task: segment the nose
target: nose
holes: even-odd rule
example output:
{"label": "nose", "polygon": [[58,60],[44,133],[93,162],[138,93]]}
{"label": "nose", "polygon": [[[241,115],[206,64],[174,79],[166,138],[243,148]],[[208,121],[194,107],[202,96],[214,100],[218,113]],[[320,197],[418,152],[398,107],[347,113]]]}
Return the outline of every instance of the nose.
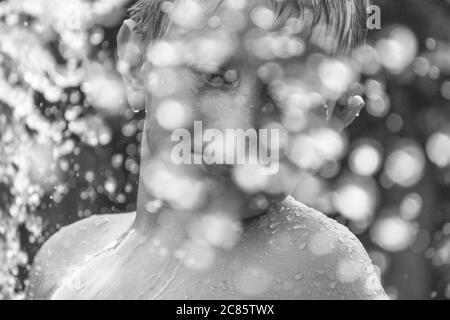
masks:
{"label": "nose", "polygon": [[262,81],[255,71],[251,72],[247,71],[242,77],[241,85],[235,94],[234,100],[235,104],[232,109],[241,124],[241,127],[245,127],[258,129],[270,122],[280,121],[281,115],[280,110],[273,96],[269,85]]}
{"label": "nose", "polygon": [[256,76],[253,80],[253,100],[255,107],[253,121],[253,127],[258,128],[264,127],[269,123],[277,122],[281,121],[281,110],[279,105],[276,101],[269,85]]}

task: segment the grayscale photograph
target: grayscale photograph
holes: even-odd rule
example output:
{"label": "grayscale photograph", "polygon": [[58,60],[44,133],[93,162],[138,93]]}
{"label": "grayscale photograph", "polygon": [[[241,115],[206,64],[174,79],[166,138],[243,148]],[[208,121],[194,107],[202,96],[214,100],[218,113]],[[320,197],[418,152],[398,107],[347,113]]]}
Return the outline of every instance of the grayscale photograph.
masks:
{"label": "grayscale photograph", "polygon": [[432,0],[0,0],[0,300],[153,300],[173,301],[163,309],[168,315],[204,318],[251,315],[282,317],[283,301],[321,300],[450,300],[450,1]]}

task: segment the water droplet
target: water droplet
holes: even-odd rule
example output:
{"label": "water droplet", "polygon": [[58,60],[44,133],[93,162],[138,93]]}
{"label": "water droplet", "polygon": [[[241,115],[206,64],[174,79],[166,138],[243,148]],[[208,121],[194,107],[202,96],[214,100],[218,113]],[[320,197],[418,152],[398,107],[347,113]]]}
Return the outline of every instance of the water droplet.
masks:
{"label": "water droplet", "polygon": [[375,273],[375,267],[372,265],[368,265],[370,266],[366,267],[366,273],[371,274]]}
{"label": "water droplet", "polygon": [[99,227],[101,227],[109,223],[109,219],[102,219],[98,221],[97,221],[94,226],[98,228]]}
{"label": "water droplet", "polygon": [[304,275],[303,273],[299,273],[295,275],[295,280],[299,281],[303,279]]}
{"label": "water droplet", "polygon": [[293,281],[285,281],[283,284],[283,288],[286,292],[287,291],[291,290],[295,288],[295,285]]}
{"label": "water droplet", "polygon": [[321,276],[325,275],[326,273],[326,271],[322,270],[316,270],[316,273]]}
{"label": "water droplet", "polygon": [[276,228],[277,226],[281,225],[281,222],[275,222],[271,224],[270,227],[272,229]]}
{"label": "water droplet", "polygon": [[133,112],[137,114],[141,112],[143,109],[143,108],[130,107]]}
{"label": "water droplet", "polygon": [[227,289],[228,291],[228,285],[226,281],[223,281],[219,283],[218,287],[221,289],[226,291]]}

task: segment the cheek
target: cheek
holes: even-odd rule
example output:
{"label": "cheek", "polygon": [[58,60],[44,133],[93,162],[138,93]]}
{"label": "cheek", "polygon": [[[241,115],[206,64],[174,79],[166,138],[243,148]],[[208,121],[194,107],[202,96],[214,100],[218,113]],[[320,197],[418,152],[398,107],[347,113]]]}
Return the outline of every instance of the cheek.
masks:
{"label": "cheek", "polygon": [[223,90],[206,90],[199,95],[198,108],[202,119],[207,122],[209,126],[219,129],[250,128],[255,126],[255,121],[259,107],[258,94],[258,90],[253,86],[244,83],[236,90],[225,91]]}

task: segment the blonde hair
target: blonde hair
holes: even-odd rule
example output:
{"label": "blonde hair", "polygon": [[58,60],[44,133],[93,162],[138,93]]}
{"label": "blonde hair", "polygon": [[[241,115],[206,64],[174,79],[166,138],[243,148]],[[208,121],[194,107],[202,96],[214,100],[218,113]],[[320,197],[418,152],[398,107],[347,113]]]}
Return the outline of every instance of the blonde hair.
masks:
{"label": "blonde hair", "polygon": [[[367,30],[367,9],[369,5],[369,0],[267,0],[272,4],[275,11],[279,16],[285,16],[286,12],[290,18],[294,15],[301,17],[307,10],[312,13],[312,18],[310,32],[312,36],[315,30],[324,21],[325,30],[320,30],[336,38],[338,50],[347,50],[357,47],[365,41]],[[136,22],[136,26],[135,30],[144,43],[162,38],[167,30],[169,22],[167,18],[167,13],[162,10],[162,4],[168,0],[137,0],[135,4],[129,9],[130,18]]]}

